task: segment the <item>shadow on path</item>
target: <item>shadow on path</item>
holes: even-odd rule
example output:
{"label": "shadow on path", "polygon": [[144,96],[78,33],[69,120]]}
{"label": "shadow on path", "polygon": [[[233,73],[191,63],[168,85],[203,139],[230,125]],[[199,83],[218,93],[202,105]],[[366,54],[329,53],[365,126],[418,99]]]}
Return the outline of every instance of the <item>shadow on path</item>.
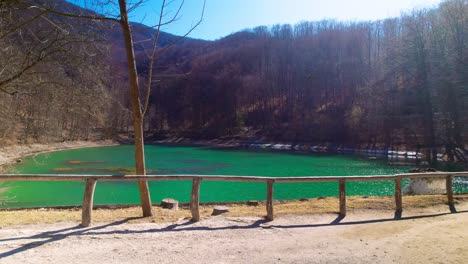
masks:
{"label": "shadow on path", "polygon": [[[31,236],[23,237],[16,237],[12,238],[0,239],[0,242],[12,241],[21,240],[31,240],[35,239],[36,241],[24,244],[19,247],[9,251],[0,254],[0,259],[31,249],[50,243],[64,239],[68,237],[73,236],[90,235],[86,233],[92,230],[94,231],[106,228],[111,226],[115,226],[123,224],[131,220],[138,219],[142,217],[134,217],[132,218],[127,218],[122,220],[99,226],[88,228],[83,228],[79,225],[67,228],[51,231],[45,232]],[[68,233],[67,231],[73,231]]]}
{"label": "shadow on path", "polygon": [[[300,228],[311,228],[331,226],[341,226],[388,222],[439,217],[446,215],[455,214],[453,213],[445,213],[425,215],[416,216],[402,217],[400,213],[397,217],[378,219],[364,220],[343,222],[344,216],[340,215],[335,219],[329,223],[315,224],[285,225],[276,225],[272,222],[262,219],[256,221],[247,225],[233,225],[217,227],[199,226],[204,223],[199,221],[198,225],[194,225],[190,220],[180,223],[172,224],[162,228],[139,230],[116,230],[106,231],[102,229],[123,224],[135,219],[140,219],[143,217],[133,217],[107,224],[88,228],[83,228],[79,225],[67,228],[51,231],[44,232],[36,235],[25,237],[19,237],[0,239],[0,243],[8,241],[25,240],[37,240],[19,246],[19,247],[0,254],[0,259],[14,255],[46,244],[55,242],[72,236],[122,235],[148,233],[181,232],[182,231],[206,231],[229,230],[254,229],[259,228],[281,228],[285,229]],[[468,213],[468,210],[455,212],[461,214]]]}

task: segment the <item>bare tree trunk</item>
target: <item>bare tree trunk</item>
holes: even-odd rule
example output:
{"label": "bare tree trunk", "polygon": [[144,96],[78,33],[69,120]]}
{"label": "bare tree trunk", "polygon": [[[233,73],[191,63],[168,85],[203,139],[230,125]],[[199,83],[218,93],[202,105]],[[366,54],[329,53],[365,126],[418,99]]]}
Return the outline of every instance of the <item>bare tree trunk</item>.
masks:
{"label": "bare tree trunk", "polygon": [[[143,120],[140,103],[138,78],[135,60],[132,37],[128,18],[128,14],[125,0],[119,0],[120,11],[121,15],[121,22],[120,22],[123,32],[127,58],[130,84],[130,88],[132,107],[132,112],[134,132],[135,150],[136,174],[139,175],[146,175],[145,166],[143,130]],[[147,181],[139,181],[138,183],[143,214],[145,217],[153,215],[151,205],[151,200]]]}

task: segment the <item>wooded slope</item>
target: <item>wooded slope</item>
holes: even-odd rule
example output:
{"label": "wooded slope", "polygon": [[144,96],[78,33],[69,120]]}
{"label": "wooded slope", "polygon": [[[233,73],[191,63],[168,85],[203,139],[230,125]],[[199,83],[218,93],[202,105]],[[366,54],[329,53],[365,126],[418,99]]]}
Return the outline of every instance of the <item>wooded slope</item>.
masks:
{"label": "wooded slope", "polygon": [[[464,0],[449,0],[432,10],[417,10],[397,18],[368,22],[339,22],[331,20],[249,29],[212,42],[186,39],[169,49],[164,48],[179,37],[162,33],[156,69],[158,82],[154,82],[145,128],[153,135],[180,135],[193,138],[208,138],[233,137],[293,142],[327,143],[388,148],[398,146],[435,152],[435,148],[446,148],[450,157],[456,154],[455,149],[465,149],[468,135],[468,3]],[[110,23],[94,21],[77,21],[52,15],[36,19],[37,11],[3,3],[0,27],[0,101],[3,107],[0,112],[0,137],[4,142],[78,139],[93,136],[110,137],[128,129],[131,123],[128,108],[126,65],[120,31]],[[140,24],[133,24],[140,81],[146,80],[148,40],[152,29]],[[64,9],[77,7],[62,1],[55,1]],[[32,19],[26,28],[17,26]]]}

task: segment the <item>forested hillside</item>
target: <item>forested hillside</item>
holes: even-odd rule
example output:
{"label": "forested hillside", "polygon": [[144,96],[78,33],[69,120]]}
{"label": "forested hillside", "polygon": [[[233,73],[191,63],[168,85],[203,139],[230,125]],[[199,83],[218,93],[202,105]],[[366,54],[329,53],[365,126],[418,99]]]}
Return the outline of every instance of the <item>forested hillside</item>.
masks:
{"label": "forested hillside", "polygon": [[[442,3],[437,9],[413,11],[397,18],[368,22],[340,22],[331,20],[249,29],[212,42],[187,39],[168,49],[164,48],[178,38],[169,34],[160,39],[159,55],[155,66],[157,79],[152,90],[149,112],[145,120],[146,135],[163,136],[184,136],[190,138],[213,138],[228,137],[258,139],[296,143],[300,142],[388,148],[397,146],[435,152],[437,148],[446,148],[449,159],[459,154],[456,149],[464,150],[468,141],[468,6],[467,0],[450,0]],[[46,19],[31,9],[2,3],[0,17],[0,138],[2,143],[60,140],[96,137],[111,137],[131,129],[125,59],[120,31],[110,23],[74,20],[48,14]],[[139,24],[133,24],[139,73],[142,82],[147,78],[146,33],[152,29]],[[79,8],[65,2],[57,1],[65,8]]]}
{"label": "forested hillside", "polygon": [[[120,27],[113,22],[88,19],[78,19],[44,12],[40,9],[20,4],[14,1],[0,1],[0,105],[0,145],[8,144],[93,139],[112,138],[123,130],[127,130],[131,124],[127,63],[125,53],[125,48]],[[134,22],[133,27],[133,36],[135,43],[135,55],[143,68],[147,59],[147,49],[151,48],[151,38],[155,29]],[[78,7],[62,0],[44,1],[44,6],[60,12],[96,16],[95,12]],[[183,38],[160,31],[159,38],[159,46],[163,48],[176,41],[178,45],[196,41],[189,38]],[[141,76],[141,82],[146,78],[144,72]]]}
{"label": "forested hillside", "polygon": [[[0,9],[0,101],[2,106],[0,110],[0,137],[1,143],[14,143],[18,141],[36,141],[87,138],[90,130],[97,126],[106,127],[105,117],[109,113],[110,101],[109,80],[101,77],[109,75],[109,65],[98,59],[106,56],[106,44],[96,41],[92,23],[80,25],[76,24],[71,24],[69,20],[57,17],[43,18],[36,17],[37,11],[20,6],[11,4],[2,0]],[[84,32],[79,29],[91,28]]]}
{"label": "forested hillside", "polygon": [[185,62],[192,73],[187,77],[161,83],[153,94],[154,114],[149,121],[150,128],[154,130],[180,131],[193,136],[210,138],[236,134],[248,128],[258,136],[277,141],[322,143],[327,142],[346,145],[388,148],[398,146],[405,146],[413,149],[424,148],[447,147],[451,155],[454,147],[463,148],[468,141],[468,4],[463,0],[445,1],[436,10],[418,10],[398,18],[372,22],[343,22],[331,21],[305,22],[294,25],[277,25],[270,28],[260,27],[233,34],[210,44],[210,48],[197,51],[190,47],[182,47],[166,60],[171,61],[181,53],[180,49],[190,50],[197,55]]}

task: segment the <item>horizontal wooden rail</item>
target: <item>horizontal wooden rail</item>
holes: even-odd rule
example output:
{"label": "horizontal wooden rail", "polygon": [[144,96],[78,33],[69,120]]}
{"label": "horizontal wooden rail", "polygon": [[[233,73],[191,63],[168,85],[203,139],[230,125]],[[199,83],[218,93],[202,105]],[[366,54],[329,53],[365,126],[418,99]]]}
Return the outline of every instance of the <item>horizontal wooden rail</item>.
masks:
{"label": "horizontal wooden rail", "polygon": [[200,221],[199,203],[200,181],[229,181],[252,182],[262,182],[267,184],[267,193],[266,208],[267,214],[266,218],[269,220],[274,220],[273,209],[273,184],[289,182],[295,183],[310,182],[338,182],[339,190],[338,194],[340,203],[340,214],[343,218],[346,213],[346,182],[351,181],[394,181],[395,185],[395,198],[396,210],[395,215],[397,219],[401,216],[402,208],[401,179],[424,178],[442,178],[446,179],[446,188],[449,208],[451,212],[456,212],[453,195],[452,185],[453,177],[468,176],[468,172],[435,172],[431,173],[419,173],[388,175],[354,176],[309,176],[287,177],[269,177],[247,176],[209,175],[148,175],[144,176],[138,175],[82,175],[60,174],[0,174],[0,181],[85,181],[86,183],[82,208],[82,226],[89,226],[91,222],[91,215],[93,204],[94,189],[97,181],[139,181],[144,180],[148,181],[179,180],[192,181],[192,189],[190,207],[192,215],[192,221]]}

